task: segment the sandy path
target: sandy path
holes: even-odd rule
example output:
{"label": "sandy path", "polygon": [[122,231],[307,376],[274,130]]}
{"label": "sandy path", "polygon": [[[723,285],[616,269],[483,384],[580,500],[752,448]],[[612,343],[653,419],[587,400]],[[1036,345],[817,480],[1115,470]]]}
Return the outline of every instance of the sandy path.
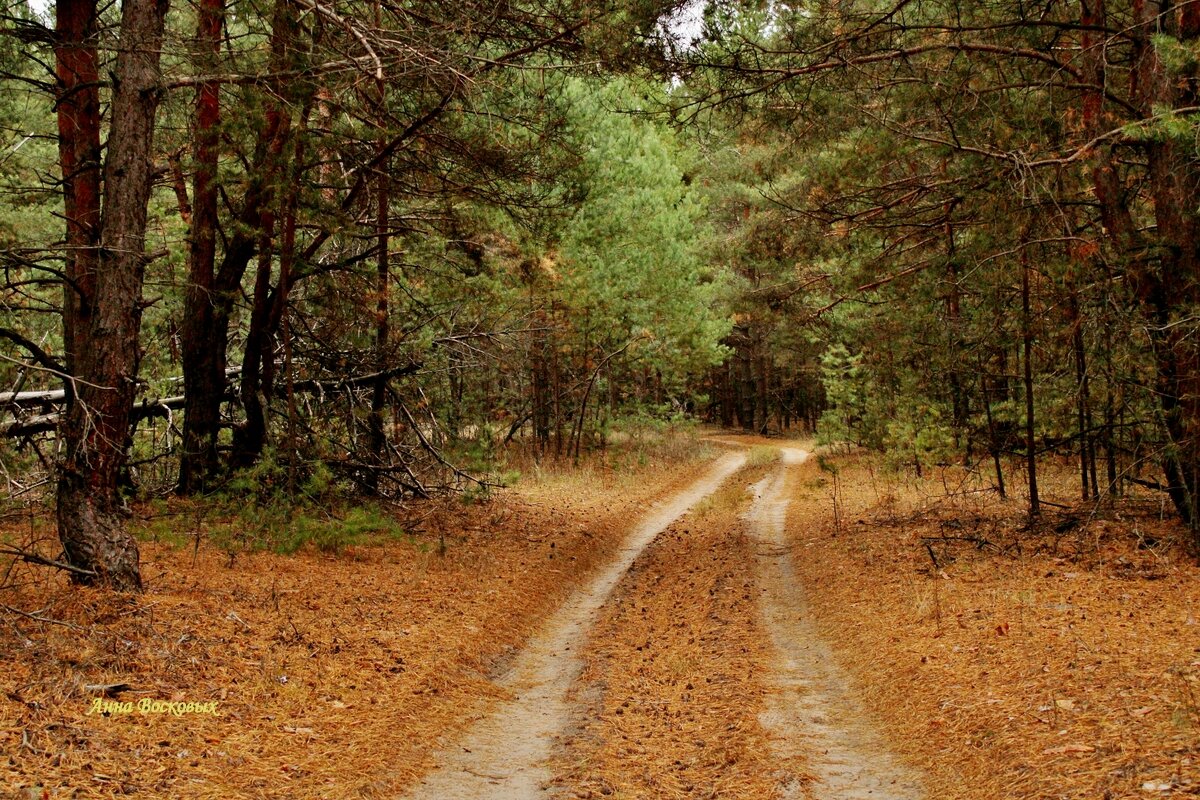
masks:
{"label": "sandy path", "polygon": [[722,455],[699,481],[649,512],[628,537],[617,558],[564,604],[539,635],[522,651],[501,683],[515,696],[478,722],[462,740],[450,746],[438,757],[439,768],[427,776],[407,797],[411,800],[524,800],[543,797],[552,774],[546,765],[557,735],[566,730],[572,720],[566,694],[583,667],[577,654],[598,610],[640,553],[663,530],[716,488],[746,462],[744,451]]}
{"label": "sandy path", "polygon": [[[817,781],[807,788],[810,795],[820,800],[915,800],[924,796],[918,780],[889,753],[881,737],[868,724],[862,708],[852,696],[846,676],[837,665],[828,644],[821,639],[814,626],[795,573],[785,531],[787,504],[788,465],[802,463],[809,454],[797,448],[781,448],[783,456],[780,468],[753,487],[754,501],[747,515],[757,547],[756,560],[762,590],[761,607],[777,656],[769,681],[775,688],[759,721],[773,735],[773,745],[780,756],[803,755]],[[805,798],[805,787],[798,783],[785,787],[785,797]]]}

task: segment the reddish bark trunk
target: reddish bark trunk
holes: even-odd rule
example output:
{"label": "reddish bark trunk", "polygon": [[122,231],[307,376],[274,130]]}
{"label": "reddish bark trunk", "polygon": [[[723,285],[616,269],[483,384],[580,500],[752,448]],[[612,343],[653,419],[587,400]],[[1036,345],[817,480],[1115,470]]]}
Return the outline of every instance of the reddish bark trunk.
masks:
{"label": "reddish bark trunk", "polygon": [[66,224],[67,264],[66,273],[70,281],[64,287],[64,338],[65,364],[69,372],[75,371],[75,355],[80,349],[80,338],[88,327],[94,290],[96,260],[100,229],[100,174],[101,164],[99,79],[96,43],[97,5],[95,0],[60,0],[56,12],[57,37],[56,68],[58,83],[57,122]]}
{"label": "reddish bark trunk", "polygon": [[[1119,257],[1128,261],[1130,284],[1146,318],[1155,356],[1156,392],[1171,445],[1163,450],[1162,465],[1173,504],[1184,521],[1195,528],[1199,522],[1195,499],[1200,486],[1200,356],[1183,326],[1172,325],[1175,310],[1188,308],[1197,301],[1196,273],[1200,262],[1200,221],[1193,208],[1200,189],[1200,171],[1177,141],[1165,137],[1143,143],[1149,166],[1149,192],[1153,203],[1156,226],[1152,233],[1144,233],[1134,222],[1111,144],[1099,147],[1093,161],[1093,184],[1105,230]],[[1177,13],[1160,0],[1134,0],[1134,63],[1130,75],[1131,101],[1143,118],[1149,118],[1165,109],[1195,105],[1197,99],[1189,81],[1174,80],[1158,57],[1150,37],[1160,32],[1194,43],[1200,33],[1200,10],[1186,6]],[[1083,33],[1083,78],[1094,87],[1085,92],[1083,100],[1085,131],[1093,138],[1108,128],[1102,111],[1107,61],[1101,34]],[[1085,25],[1106,25],[1105,0],[1083,0],[1081,20]]]}
{"label": "reddish bark trunk", "polygon": [[[1200,525],[1196,499],[1200,486],[1200,353],[1185,326],[1174,324],[1176,311],[1185,312],[1200,299],[1196,273],[1200,262],[1200,220],[1195,211],[1195,199],[1200,193],[1200,173],[1190,155],[1191,149],[1169,136],[1145,143],[1150,170],[1150,187],[1156,225],[1152,242],[1156,256],[1135,258],[1132,271],[1133,285],[1153,324],[1148,327],[1154,346],[1157,371],[1157,391],[1171,445],[1163,457],[1170,495],[1182,518],[1195,529]],[[1137,34],[1140,44],[1136,68],[1138,93],[1134,100],[1143,114],[1149,116],[1165,109],[1196,105],[1197,98],[1191,81],[1179,80],[1169,74],[1149,39],[1158,30],[1185,43],[1194,43],[1200,34],[1200,22],[1194,9],[1177,13],[1159,0],[1135,3],[1139,13]]]}
{"label": "reddish bark trunk", "polygon": [[[141,585],[137,545],[124,526],[123,504],[118,489],[119,474],[126,463],[126,446],[131,424],[140,354],[139,341],[145,261],[144,241],[153,170],[152,133],[160,94],[158,69],[167,3],[163,0],[124,0],[114,78],[110,130],[104,169],[104,205],[100,223],[93,294],[87,313],[77,317],[69,305],[65,314],[78,346],[74,356],[77,398],[68,411],[62,432],[65,454],[58,485],[57,513],[60,538],[69,563],[79,569],[76,578],[125,590],[137,590]],[[60,15],[76,9],[60,6]]]}
{"label": "reddish bark trunk", "polygon": [[[220,403],[224,394],[228,319],[232,299],[230,286],[217,286],[215,267],[216,259],[218,131],[220,120],[220,83],[213,81],[199,85],[195,108],[195,170],[193,178],[193,211],[191,220],[188,283],[182,329],[185,412],[178,489],[183,495],[203,491],[218,469],[217,439],[220,425]],[[223,0],[200,0],[196,38],[201,70],[215,72],[225,11]],[[239,283],[244,267],[236,275]]]}

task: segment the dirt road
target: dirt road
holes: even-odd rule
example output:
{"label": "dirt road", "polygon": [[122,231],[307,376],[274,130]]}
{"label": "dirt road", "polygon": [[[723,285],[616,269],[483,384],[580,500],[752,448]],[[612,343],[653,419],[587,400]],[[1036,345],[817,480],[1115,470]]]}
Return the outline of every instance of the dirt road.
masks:
{"label": "dirt road", "polygon": [[442,765],[408,796],[414,800],[522,800],[540,797],[551,776],[547,763],[555,738],[570,725],[571,715],[566,696],[583,665],[576,655],[598,610],[638,556],[663,529],[712,492],[745,463],[745,453],[737,452],[724,455],[692,486],[651,511],[633,530],[617,558],[563,606],[544,631],[520,654],[502,683],[515,697],[479,721],[464,740],[449,747],[438,761]]}
{"label": "dirt road", "polygon": [[[914,800],[922,796],[917,780],[887,753],[887,748],[854,701],[851,689],[809,620],[784,537],[789,473],[808,456],[803,450],[782,447],[778,466],[747,468],[743,450],[720,457],[692,486],[648,513],[631,531],[619,556],[572,597],[520,655],[501,682],[513,698],[483,714],[463,739],[447,746],[436,761],[441,765],[407,796],[413,800],[528,800],[552,796],[688,797],[752,797]],[[593,655],[597,644],[588,637],[603,616],[600,633],[618,643],[603,658],[643,661],[633,701],[653,711],[635,732],[661,750],[672,747],[673,727],[700,716],[736,716],[739,696],[760,697],[758,720],[718,722],[725,737],[742,735],[748,744],[741,751],[762,750],[761,742],[769,740],[771,754],[739,757],[735,741],[728,757],[697,776],[717,776],[707,787],[688,779],[686,759],[675,759],[679,780],[658,790],[651,754],[630,739],[630,716],[622,717],[623,733],[612,730],[612,720],[590,724],[586,718],[600,716],[600,707],[578,708],[569,698],[600,695],[622,681],[591,675],[592,687],[579,686],[585,649]],[[697,710],[690,680],[686,691],[672,689],[689,666],[698,671],[694,683],[712,683],[729,638],[755,636],[738,648],[739,680],[732,705]],[[550,756],[572,746],[587,728],[584,762],[604,756],[648,780],[583,780],[580,775],[554,778]],[[625,619],[660,619],[663,635],[649,656],[641,643],[620,648]],[[686,514],[728,481],[722,495],[732,507],[727,515]],[[722,789],[721,772],[762,772],[757,782],[729,780]],[[650,673],[666,664],[675,672],[669,681],[656,683]],[[710,642],[706,651],[695,650],[697,639]],[[677,620],[692,611],[704,620]],[[734,602],[721,602],[727,592],[737,593]],[[654,541],[680,518],[668,537]],[[664,572],[686,570],[688,575],[665,576]],[[602,786],[596,795],[582,784]],[[705,568],[716,577],[706,583]],[[675,639],[668,631],[684,629]]]}

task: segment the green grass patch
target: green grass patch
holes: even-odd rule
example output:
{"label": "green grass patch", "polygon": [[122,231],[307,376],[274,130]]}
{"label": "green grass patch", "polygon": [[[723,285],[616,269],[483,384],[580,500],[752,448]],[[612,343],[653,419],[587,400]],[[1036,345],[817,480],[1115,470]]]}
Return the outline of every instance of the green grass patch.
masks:
{"label": "green grass patch", "polygon": [[352,546],[378,544],[390,541],[415,541],[391,515],[375,505],[359,505],[340,513],[320,511],[306,507],[251,506],[244,509],[229,521],[213,528],[209,536],[215,544],[230,552],[241,550],[268,550],[281,554],[293,554],[310,545],[320,552],[337,555]]}
{"label": "green grass patch", "polygon": [[330,510],[311,505],[245,500],[239,505],[226,498],[190,511],[172,512],[151,508],[147,516],[130,528],[140,541],[164,544],[175,549],[195,546],[198,535],[231,555],[241,552],[269,551],[280,554],[293,554],[308,547],[327,554],[338,555],[351,546],[368,546],[400,542],[424,548],[383,505],[370,503]]}

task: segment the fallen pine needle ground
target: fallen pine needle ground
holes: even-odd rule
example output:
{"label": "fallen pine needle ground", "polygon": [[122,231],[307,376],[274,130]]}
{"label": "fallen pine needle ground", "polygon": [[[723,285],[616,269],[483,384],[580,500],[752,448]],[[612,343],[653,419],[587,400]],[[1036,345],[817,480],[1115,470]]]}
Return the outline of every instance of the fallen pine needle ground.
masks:
{"label": "fallen pine needle ground", "polygon": [[[1131,497],[1112,507],[1047,511],[1043,522],[1027,528],[1023,497],[1004,501],[952,468],[920,479],[883,472],[860,455],[814,459],[803,467],[788,519],[797,565],[819,627],[855,680],[865,702],[909,761],[926,773],[930,798],[972,800],[1031,798],[1142,798],[1196,796],[1200,788],[1200,570],[1182,545],[1186,534],[1176,522],[1159,520],[1156,505]],[[1059,505],[1069,505],[1071,472],[1064,467],[1059,475],[1042,475]]]}
{"label": "fallen pine needle ground", "polygon": [[[212,529],[227,525],[187,506],[172,510],[182,526],[194,517],[201,533],[197,544],[143,544],[143,568],[149,591],[135,597],[73,587],[42,569],[14,563],[0,600],[10,611],[0,611],[0,785],[32,798],[145,796],[191,798],[270,797],[393,797],[430,767],[429,758],[499,692],[491,678],[581,579],[610,554],[642,507],[692,478],[698,453],[670,465],[654,463],[613,476],[603,469],[586,470],[575,479],[558,473],[475,506],[451,502],[425,507],[421,533],[349,546],[337,556],[308,547],[293,555],[225,550],[210,543]],[[49,518],[36,517],[3,532],[9,541],[53,538]],[[216,713],[141,713],[141,702],[216,704]]]}
{"label": "fallen pine needle ground", "polygon": [[740,518],[750,498],[746,487],[765,473],[765,467],[748,467],[731,477],[724,486],[661,534],[631,568],[593,629],[576,698],[581,703],[579,728],[559,756],[557,785],[570,798],[739,798],[761,800],[779,796],[780,787],[802,776],[802,765],[773,759],[768,738],[757,717],[764,708],[763,674],[770,657],[756,604],[759,596],[751,547]]}

